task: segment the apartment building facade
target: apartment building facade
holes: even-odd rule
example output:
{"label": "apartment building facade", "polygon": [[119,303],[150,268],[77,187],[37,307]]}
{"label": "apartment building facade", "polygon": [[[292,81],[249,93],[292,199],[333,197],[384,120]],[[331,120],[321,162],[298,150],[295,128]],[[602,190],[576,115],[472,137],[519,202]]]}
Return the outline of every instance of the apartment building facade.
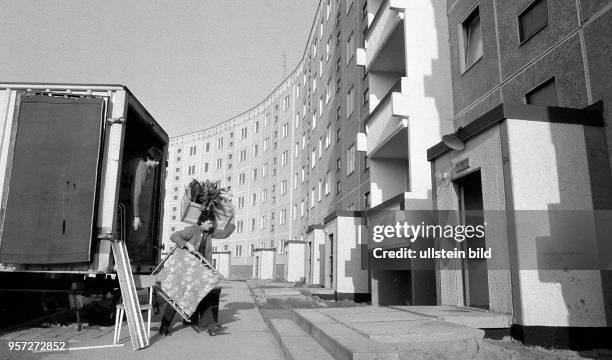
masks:
{"label": "apartment building facade", "polygon": [[[248,111],[207,129],[170,139],[166,207],[164,223],[164,241],[168,250],[172,245],[169,239],[170,234],[185,227],[181,220],[181,203],[186,186],[192,179],[218,181],[221,186],[230,189],[236,211],[235,222],[238,229],[229,239],[215,241],[215,252],[231,252],[231,276],[241,278],[257,276],[253,268],[261,270],[257,254],[273,252],[274,256],[265,256],[275,264],[272,277],[284,278],[285,241],[306,243],[307,232],[309,225],[322,223],[324,218],[336,209],[360,210],[368,206],[369,186],[368,173],[363,154],[357,153],[355,140],[363,110],[367,104],[367,88],[362,69],[355,64],[356,47],[363,41],[363,13],[358,0],[324,0],[319,4],[302,59],[296,68],[268,97]],[[309,277],[309,267],[303,264],[301,271],[303,278]]]}
{"label": "apartment building facade", "polygon": [[[539,0],[495,1],[455,0],[447,3],[454,112],[454,130],[444,141],[429,149],[436,209],[457,211],[466,223],[488,224],[486,242],[467,246],[492,249],[496,256],[486,262],[466,261],[460,266],[440,263],[436,276],[438,304],[477,307],[513,315],[512,334],[525,342],[550,346],[602,345],[610,333],[612,302],[610,276],[610,211],[612,204],[610,110],[612,94],[610,68],[612,1],[561,1]],[[455,245],[441,241],[439,247],[449,248]]]}

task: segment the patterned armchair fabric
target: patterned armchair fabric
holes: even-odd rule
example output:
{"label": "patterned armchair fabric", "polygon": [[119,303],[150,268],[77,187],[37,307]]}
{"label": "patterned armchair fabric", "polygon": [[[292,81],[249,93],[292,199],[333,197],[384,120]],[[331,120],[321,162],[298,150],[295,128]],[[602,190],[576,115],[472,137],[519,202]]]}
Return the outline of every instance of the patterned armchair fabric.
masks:
{"label": "patterned armchair fabric", "polygon": [[157,283],[156,287],[161,296],[172,306],[186,319],[194,313],[199,303],[212,289],[216,287],[224,277],[216,271],[205,258],[198,253],[193,253],[181,248],[175,248],[175,250],[169,254],[153,273],[157,278]]}

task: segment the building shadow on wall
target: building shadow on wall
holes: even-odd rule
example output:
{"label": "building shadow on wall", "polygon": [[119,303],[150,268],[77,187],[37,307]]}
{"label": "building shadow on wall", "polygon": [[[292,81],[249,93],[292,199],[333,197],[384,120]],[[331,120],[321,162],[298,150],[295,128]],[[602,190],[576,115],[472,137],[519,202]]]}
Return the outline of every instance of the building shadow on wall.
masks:
{"label": "building shadow on wall", "polygon": [[[558,184],[558,203],[549,203],[547,211],[515,213],[517,225],[522,222],[534,225],[534,231],[542,232],[547,224],[548,235],[535,238],[536,255],[534,262],[528,262],[518,270],[537,270],[537,279],[530,280],[543,283],[556,284],[555,288],[545,287],[548,291],[535,294],[535,300],[545,303],[539,305],[556,310],[554,295],[560,294],[567,314],[565,319],[557,319],[560,326],[546,327],[535,326],[524,328],[522,335],[527,343],[533,341],[548,347],[567,347],[577,350],[599,347],[606,343],[609,348],[609,327],[612,322],[612,271],[603,270],[605,266],[609,267],[612,248],[610,237],[612,229],[612,188],[604,134],[601,127],[584,126],[584,139],[572,138],[578,125],[550,124],[550,138],[541,141],[551,141],[554,149],[556,162],[548,165],[555,167]],[[582,139],[586,145],[584,149],[572,144],[580,144]],[[548,116],[553,120],[556,113],[549,110]],[[534,179],[534,183],[541,183],[542,179]],[[521,273],[521,282],[525,280]]]}

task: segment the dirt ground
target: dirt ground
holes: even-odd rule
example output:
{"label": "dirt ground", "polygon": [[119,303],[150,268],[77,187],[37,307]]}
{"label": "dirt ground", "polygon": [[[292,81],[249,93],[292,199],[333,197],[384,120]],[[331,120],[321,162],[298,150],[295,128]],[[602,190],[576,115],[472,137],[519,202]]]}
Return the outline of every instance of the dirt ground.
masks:
{"label": "dirt ground", "polygon": [[[278,318],[291,319],[291,309],[308,308],[330,308],[360,306],[370,306],[366,303],[357,303],[347,300],[337,301],[323,300],[316,296],[308,295],[308,287],[302,284],[268,280],[250,280],[246,282],[256,298],[256,303],[265,321]],[[612,350],[602,349],[583,351],[577,351],[557,349],[548,349],[537,346],[528,346],[510,337],[499,340],[487,339],[483,340],[491,345],[500,347],[510,353],[514,354],[513,358],[531,360],[582,359],[593,359],[612,360]],[[281,288],[296,290],[297,295],[270,296],[265,294],[265,289],[283,289]]]}

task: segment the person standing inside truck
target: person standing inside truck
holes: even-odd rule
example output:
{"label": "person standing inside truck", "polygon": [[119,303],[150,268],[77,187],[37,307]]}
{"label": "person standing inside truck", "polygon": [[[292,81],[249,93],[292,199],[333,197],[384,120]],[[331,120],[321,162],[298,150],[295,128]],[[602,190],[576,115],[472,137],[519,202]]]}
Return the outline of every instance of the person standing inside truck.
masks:
{"label": "person standing inside truck", "polygon": [[141,158],[134,159],[130,162],[129,167],[128,181],[130,188],[130,194],[128,215],[127,219],[128,235],[126,244],[130,258],[135,262],[146,261],[150,258],[150,250],[148,249],[147,242],[150,237],[150,230],[152,210],[152,205],[154,193],[155,169],[159,164],[162,158],[162,151],[156,147],[149,147]]}
{"label": "person standing inside truck", "polygon": [[[213,250],[212,239],[223,239],[229,237],[235,229],[233,222],[233,213],[228,221],[224,229],[220,230],[216,229],[216,220],[214,211],[204,211],[200,215],[196,225],[193,225],[172,234],[170,238],[178,247],[185,248],[192,252],[197,251],[201,254],[211,263]],[[213,316],[213,323],[208,327],[208,331],[211,336],[215,335],[219,328],[218,323],[218,305],[220,293],[220,289],[213,289],[209,294],[200,301],[195,312],[191,317],[191,323],[197,327],[200,315],[210,308]],[[169,330],[176,311],[168,304],[164,312],[159,330],[159,333],[164,336],[169,334]]]}

